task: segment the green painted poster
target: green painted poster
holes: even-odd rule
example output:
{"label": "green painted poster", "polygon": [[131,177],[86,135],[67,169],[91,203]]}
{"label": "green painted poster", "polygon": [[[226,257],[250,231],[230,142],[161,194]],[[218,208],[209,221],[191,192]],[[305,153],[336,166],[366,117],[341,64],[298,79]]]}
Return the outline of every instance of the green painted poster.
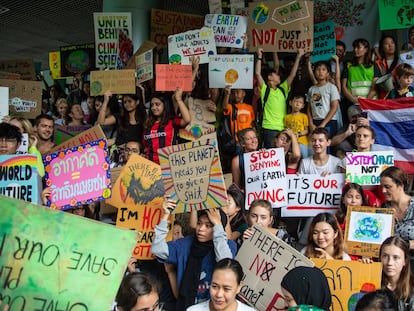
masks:
{"label": "green painted poster", "polygon": [[381,30],[398,29],[411,27],[414,23],[414,5],[412,1],[406,1],[384,0],[378,0],[379,7],[380,27]]}
{"label": "green painted poster", "polygon": [[0,297],[3,301],[2,310],[5,303],[10,304],[10,311],[19,310],[31,311],[36,310],[72,310],[83,311],[110,310],[113,301],[136,242],[136,237],[134,232],[94,221],[75,215],[51,209],[6,197],[0,196]]}

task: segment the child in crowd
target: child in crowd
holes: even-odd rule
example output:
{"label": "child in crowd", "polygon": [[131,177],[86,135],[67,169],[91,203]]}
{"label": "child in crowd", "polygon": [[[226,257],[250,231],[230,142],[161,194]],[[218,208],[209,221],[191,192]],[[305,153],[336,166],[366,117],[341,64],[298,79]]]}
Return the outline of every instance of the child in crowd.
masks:
{"label": "child in crowd", "polygon": [[391,90],[386,97],[386,99],[392,99],[404,97],[414,97],[414,89],[411,85],[413,81],[414,77],[414,69],[411,65],[406,63],[401,63],[396,69],[396,74],[399,87]]}
{"label": "child in crowd", "polygon": [[287,129],[291,129],[296,136],[299,144],[300,150],[302,157],[309,157],[309,144],[308,140],[309,128],[309,119],[307,115],[301,111],[305,106],[305,101],[304,96],[300,95],[294,95],[289,103],[292,108],[292,113],[286,115],[284,122],[284,127]]}
{"label": "child in crowd", "polygon": [[58,114],[57,118],[54,123],[56,125],[61,126],[66,125],[66,122],[68,110],[68,103],[66,99],[64,98],[59,98],[56,103],[57,113]]}

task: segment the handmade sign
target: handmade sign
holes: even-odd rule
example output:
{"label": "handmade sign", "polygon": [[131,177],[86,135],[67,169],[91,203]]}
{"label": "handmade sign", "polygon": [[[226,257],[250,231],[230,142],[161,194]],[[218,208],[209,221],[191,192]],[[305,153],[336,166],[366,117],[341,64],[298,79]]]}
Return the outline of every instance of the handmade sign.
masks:
{"label": "handmade sign", "polygon": [[55,126],[54,129],[54,135],[53,140],[58,146],[72,138],[90,129],[92,127],[89,125],[84,125],[80,126]]}
{"label": "handmade sign", "polygon": [[239,54],[237,55],[218,55],[210,57],[209,68],[209,88],[223,88],[227,85],[231,85],[233,89],[253,89],[254,61],[254,56],[247,54]]}
{"label": "handmade sign", "polygon": [[21,75],[17,73],[13,73],[4,71],[0,71],[0,79],[4,79],[19,80],[21,79]]}
{"label": "handmade sign", "polygon": [[87,44],[73,45],[60,47],[61,73],[62,77],[73,76],[76,74],[81,74],[89,71],[95,68],[95,47],[93,43]]}
{"label": "handmade sign", "polygon": [[405,53],[401,53],[399,57],[399,63],[405,63],[409,64],[414,67],[414,50],[412,50],[410,51]]}
{"label": "handmade sign", "polygon": [[332,59],[332,56],[336,54],[336,45],[335,26],[333,20],[328,20],[314,25],[314,34],[313,51],[311,54],[311,59],[312,63],[320,61],[328,61]]}
{"label": "handmade sign", "polygon": [[14,80],[0,79],[0,86],[7,87],[9,88],[9,110],[10,114],[15,115],[21,116],[29,119],[33,119],[41,113],[42,101],[42,93],[43,81]]}
{"label": "handmade sign", "polygon": [[136,78],[137,83],[140,83],[153,79],[153,53],[152,49],[151,49],[137,56],[136,56],[135,60],[136,66],[137,80]]}
{"label": "handmade sign", "polygon": [[28,152],[29,144],[29,140],[28,133],[23,133],[22,135],[22,139],[20,144],[17,150],[16,149],[16,154],[27,154]]}
{"label": "handmade sign", "polygon": [[204,28],[188,31],[186,32],[168,36],[168,48],[169,64],[190,64],[189,56],[200,56],[200,64],[209,63],[209,57],[217,54],[213,30],[207,27],[202,27]]}
{"label": "handmade sign", "polygon": [[309,174],[299,175],[287,174],[287,206],[282,208],[282,217],[312,217],[322,212],[335,213],[338,209],[341,201],[342,189],[345,179],[345,174],[331,174],[323,177],[318,174]]}
{"label": "handmade sign", "polygon": [[[6,304],[10,304],[10,310],[110,310],[123,276],[136,240],[134,231],[125,230],[67,213],[53,210],[25,202],[0,196],[0,202],[2,214],[0,218],[0,266],[3,272],[2,277],[2,288],[1,292],[2,302],[1,309]],[[105,294],[102,296],[102,287],[96,284],[105,284]]]}
{"label": "handmade sign", "polygon": [[136,58],[140,55],[150,50],[152,50],[158,46],[153,42],[148,40],[145,40],[141,45],[135,52],[131,58],[130,59],[125,69],[137,69]]}
{"label": "handmade sign", "polygon": [[107,90],[111,90],[115,94],[136,94],[135,74],[135,70],[129,69],[125,69],[123,70],[117,70],[95,71],[91,71],[90,76],[91,82],[90,91],[92,96],[103,95]]}
{"label": "handmade sign", "polygon": [[156,9],[151,9],[151,26],[150,35],[151,41],[155,42],[159,47],[163,48],[167,48],[168,44],[168,36],[174,34],[181,33],[189,30],[198,29],[202,27],[204,23],[204,16],[189,14],[185,14],[178,12],[168,11]]}
{"label": "handmade sign", "polygon": [[122,13],[118,12],[110,13],[109,12],[99,13],[95,12],[94,15],[95,42],[96,54],[96,67],[100,69],[123,69],[127,64],[133,53],[132,30],[132,22],[131,13]]}
{"label": "handmade sign", "polygon": [[243,48],[243,36],[246,35],[248,21],[248,17],[236,15],[214,14],[207,14],[205,17],[204,24],[205,26],[213,29],[214,33],[215,42],[217,47],[224,47]]}
{"label": "handmade sign", "polygon": [[413,8],[412,3],[408,2],[400,1],[378,1],[379,8],[379,12],[380,30],[389,30],[394,29],[407,28],[411,27],[414,23],[414,17],[412,12]]}
{"label": "handmade sign", "polygon": [[45,182],[47,187],[51,187],[52,191],[49,199],[47,205],[54,209],[60,209],[64,210],[72,208],[76,206],[106,199],[111,196],[111,188],[109,168],[110,163],[106,140],[101,139],[43,156],[43,160],[45,167]]}
{"label": "handmade sign", "polygon": [[9,115],[9,88],[7,87],[0,87],[0,119],[1,121],[4,117]]}
{"label": "handmade sign", "polygon": [[42,189],[42,183],[36,169],[37,161],[37,157],[34,155],[0,155],[0,195],[2,195],[34,203],[40,203],[40,193]]}
{"label": "handmade sign", "polygon": [[163,213],[162,203],[165,192],[161,176],[161,171],[160,166],[155,163],[136,154],[131,154],[131,157],[123,168],[119,176],[113,186],[113,195],[106,202],[118,208],[116,225],[123,228],[136,230],[138,233],[138,238],[137,243],[133,252],[133,256],[138,259],[154,259],[151,250],[151,246],[154,236],[154,227],[158,224]]}
{"label": "handmade sign", "polygon": [[299,266],[304,266],[313,267],[314,263],[292,247],[269,232],[264,228],[256,224],[252,227],[254,232],[250,238],[244,241],[235,258],[242,264],[244,274],[243,283],[239,294],[239,298],[259,311],[274,310],[285,310],[285,301],[281,289],[280,284],[285,274],[292,269]]}
{"label": "handmade sign", "polygon": [[355,261],[331,260],[312,258],[311,260],[315,263],[315,267],[320,268],[327,278],[332,296],[332,303],[331,310],[347,310],[351,311],[355,310],[356,303],[365,293],[381,288],[381,263],[377,262],[367,264]]}
{"label": "handmade sign", "polygon": [[346,165],[346,179],[352,182],[357,183],[361,185],[380,185],[380,175],[382,171],[389,167],[394,165],[394,155],[393,151],[372,151],[370,152],[347,152],[345,157]]}
{"label": "handmade sign", "polygon": [[176,65],[160,64],[156,64],[156,91],[175,91],[177,87],[181,87],[183,91],[192,91],[192,65]]}
{"label": "handmade sign", "polygon": [[266,150],[248,153],[244,153],[245,173],[246,205],[247,210],[254,199],[262,199],[267,200],[272,203],[272,208],[286,206],[287,202],[286,190],[287,186],[284,148],[274,148]]}
{"label": "handmade sign", "polygon": [[24,59],[19,59],[1,60],[0,63],[0,71],[19,74],[20,75],[20,79],[25,80],[34,80],[36,79],[36,75],[35,68],[33,61],[31,58],[22,58]]}
{"label": "handmade sign", "polygon": [[248,32],[249,51],[256,52],[259,47],[263,47],[265,52],[271,52],[275,51],[282,52],[297,52],[298,48],[307,51],[311,51],[313,47],[313,1],[301,1],[295,0],[293,1],[261,2],[255,2],[249,3],[249,17]]}
{"label": "handmade sign", "polygon": [[51,78],[54,80],[61,78],[61,68],[60,51],[56,51],[52,52],[49,52],[49,66]]}
{"label": "handmade sign", "polygon": [[180,213],[223,206],[227,205],[227,193],[224,183],[217,143],[217,139],[215,133],[205,136],[194,142],[166,147],[158,150],[164,185],[166,193],[171,199],[176,200],[176,208],[172,213]]}
{"label": "handmade sign", "polygon": [[208,108],[208,104],[212,101],[210,100],[206,100],[198,99],[191,97],[188,100],[189,111],[191,116],[191,120],[200,123],[212,123],[216,122],[216,117],[215,112],[214,112],[209,109]]}
{"label": "handmade sign", "polygon": [[205,135],[207,135],[216,132],[216,128],[215,128],[214,124],[210,124],[202,122],[192,121],[184,128],[179,129],[178,136],[186,140],[190,141],[194,141]]}
{"label": "handmade sign", "polygon": [[[123,168],[124,167],[119,166],[118,167],[114,167],[110,169],[111,180],[112,190],[112,194],[111,198],[107,199],[109,200],[115,196],[116,189],[114,189],[114,185],[116,181],[120,175]],[[109,204],[107,200],[102,200],[100,203],[100,210],[101,214],[110,214],[117,213],[118,209],[114,206],[110,204]]]}
{"label": "handmade sign", "polygon": [[362,207],[348,206],[347,211],[345,231],[345,238],[348,254],[379,258],[379,253],[380,247],[383,241],[394,234],[394,209],[388,208]]}

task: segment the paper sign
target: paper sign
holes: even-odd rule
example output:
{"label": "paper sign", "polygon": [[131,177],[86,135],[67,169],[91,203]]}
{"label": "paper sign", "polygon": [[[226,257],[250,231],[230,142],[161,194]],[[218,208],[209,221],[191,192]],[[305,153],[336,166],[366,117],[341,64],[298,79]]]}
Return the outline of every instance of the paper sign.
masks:
{"label": "paper sign", "polygon": [[282,217],[312,217],[322,212],[336,213],[340,205],[343,185],[345,178],[345,174],[332,174],[322,177],[318,174],[305,174],[299,175],[287,174],[287,181],[288,186],[287,195],[287,207],[282,207]]}
{"label": "paper sign", "polygon": [[176,65],[160,64],[156,64],[156,91],[175,91],[177,87],[181,87],[183,91],[192,91],[192,65]]}
{"label": "paper sign", "polygon": [[72,45],[60,47],[61,73],[62,77],[73,76],[76,74],[81,74],[89,71],[95,68],[95,46],[93,42],[89,44]]}
{"label": "paper sign", "polygon": [[206,27],[213,28],[215,41],[217,47],[224,47],[243,48],[243,41],[242,36],[246,35],[248,19],[247,17],[235,15],[213,14],[206,14],[204,24]]}
{"label": "paper sign", "polygon": [[[67,213],[53,210],[25,202],[0,196],[1,213],[0,222],[0,267],[2,267],[2,310],[5,304],[10,304],[10,310],[109,310],[113,302],[122,279],[136,239],[133,231],[125,230]],[[96,284],[105,284],[105,295],[102,294],[102,287]]]}
{"label": "paper sign", "polygon": [[179,129],[178,136],[186,140],[190,141],[194,141],[205,135],[208,135],[216,132],[216,127],[212,124],[205,123],[203,122],[192,121],[183,129]]}
{"label": "paper sign", "polygon": [[138,49],[139,50],[136,50],[134,54],[130,59],[125,69],[136,69],[137,65],[135,60],[137,59],[135,58],[147,51],[152,50],[157,46],[154,42],[147,40],[145,40]]}
{"label": "paper sign", "polygon": [[150,50],[145,52],[137,56],[135,61],[136,65],[137,79],[137,83],[140,83],[153,79],[153,53],[152,49]]}
{"label": "paper sign", "polygon": [[22,135],[22,139],[18,149],[16,150],[16,154],[27,154],[28,152],[29,144],[29,140],[28,133],[23,133]]}
{"label": "paper sign", "polygon": [[227,85],[231,85],[233,89],[253,89],[254,61],[254,56],[246,54],[239,54],[237,55],[218,55],[210,57],[209,70],[209,88],[223,88]]}
{"label": "paper sign", "polygon": [[19,74],[21,79],[24,80],[35,80],[36,78],[36,74],[34,64],[32,59],[30,58],[26,58],[22,59],[0,60],[0,71]]}
{"label": "paper sign", "polygon": [[208,104],[212,101],[208,100],[196,99],[192,97],[191,96],[188,100],[189,111],[191,116],[191,120],[196,122],[199,123],[212,123],[216,122],[216,117],[215,112],[212,111],[208,109]]}
{"label": "paper sign", "polygon": [[51,208],[64,210],[72,208],[76,206],[106,199],[111,196],[111,189],[109,167],[110,163],[106,140],[98,140],[43,156],[43,160],[45,167],[45,180],[46,186],[51,187],[52,190],[48,204]]}
{"label": "paper sign", "polygon": [[285,301],[281,289],[280,284],[285,274],[295,267],[302,266],[314,267],[313,262],[286,243],[267,231],[268,230],[256,224],[252,227],[254,231],[250,239],[244,240],[242,245],[237,254],[236,258],[242,266],[244,274],[243,283],[239,294],[239,298],[259,311],[274,310],[285,310]]}
{"label": "paper sign", "polygon": [[173,213],[180,213],[223,206],[227,205],[227,196],[218,149],[216,136],[215,133],[205,136],[199,140],[194,142],[166,147],[158,150],[159,157],[162,170],[162,177],[166,193],[171,199],[176,200],[177,205]]}
{"label": "paper sign", "polygon": [[389,30],[394,29],[409,28],[414,24],[413,9],[412,3],[403,1],[378,1],[379,9],[380,30]]}
{"label": "paper sign", "polygon": [[345,310],[354,311],[358,300],[369,291],[373,291],[381,288],[381,273],[382,269],[381,264],[377,262],[369,264],[365,264],[357,261],[331,260],[312,258],[312,260],[319,269],[321,269],[327,278],[332,296],[332,305],[330,310]]}
{"label": "paper sign", "polygon": [[[55,126],[54,129],[54,135],[53,140],[58,146],[77,135],[82,133],[90,129],[92,127],[89,125],[83,125],[81,126]],[[57,149],[60,150],[62,149]]]}
{"label": "paper sign", "polygon": [[0,87],[0,119],[1,121],[4,117],[9,115],[9,88],[7,87]]}
{"label": "paper sign", "polygon": [[200,64],[209,63],[209,57],[217,54],[213,30],[204,26],[203,28],[182,33],[168,36],[168,46],[169,64],[190,64],[189,56],[200,56]]}
{"label": "paper sign", "polygon": [[372,256],[378,259],[380,247],[383,241],[394,234],[394,209],[388,208],[362,207],[349,206],[347,210],[347,214],[345,230],[345,240],[348,247],[347,252],[353,255],[358,255],[368,257]]}
{"label": "paper sign", "polygon": [[311,59],[312,63],[320,61],[328,61],[332,59],[332,56],[336,54],[336,45],[335,26],[333,20],[328,20],[314,25],[314,40],[313,51],[311,54]]}
{"label": "paper sign", "polygon": [[91,96],[103,95],[107,90],[111,90],[115,94],[136,94],[135,74],[135,70],[129,69],[125,69],[123,70],[118,70],[96,71],[91,71],[90,75],[91,83]]}
{"label": "paper sign", "polygon": [[49,66],[51,78],[54,80],[61,78],[61,68],[60,51],[56,51],[52,52],[49,52]]}
{"label": "paper sign", "polygon": [[249,3],[249,30],[248,34],[249,50],[253,52],[257,51],[258,47],[263,47],[265,52],[271,52],[275,51],[282,52],[297,52],[298,48],[307,51],[311,51],[313,47],[313,1],[301,1],[295,0],[293,1],[263,2],[255,2]]}
{"label": "paper sign", "polygon": [[286,206],[287,202],[286,190],[287,186],[284,148],[274,148],[263,151],[265,152],[260,151],[243,154],[244,158],[245,168],[246,207],[250,206],[253,200],[258,199],[262,199],[267,200],[272,203],[273,208],[284,206]]}
{"label": "paper sign", "polygon": [[352,182],[357,183],[361,185],[380,185],[380,175],[382,171],[389,167],[394,165],[394,155],[393,151],[376,151],[374,152],[347,152],[345,157],[346,163],[346,179]]}

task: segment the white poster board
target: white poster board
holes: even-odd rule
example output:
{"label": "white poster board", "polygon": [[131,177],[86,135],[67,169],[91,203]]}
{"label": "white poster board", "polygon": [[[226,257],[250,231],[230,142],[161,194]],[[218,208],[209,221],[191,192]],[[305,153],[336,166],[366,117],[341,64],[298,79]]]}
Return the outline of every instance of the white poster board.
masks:
{"label": "white poster board", "polygon": [[205,26],[213,29],[214,33],[215,42],[217,47],[222,47],[243,48],[243,41],[242,36],[246,35],[248,21],[247,17],[237,15],[215,14],[207,14],[205,17]]}

